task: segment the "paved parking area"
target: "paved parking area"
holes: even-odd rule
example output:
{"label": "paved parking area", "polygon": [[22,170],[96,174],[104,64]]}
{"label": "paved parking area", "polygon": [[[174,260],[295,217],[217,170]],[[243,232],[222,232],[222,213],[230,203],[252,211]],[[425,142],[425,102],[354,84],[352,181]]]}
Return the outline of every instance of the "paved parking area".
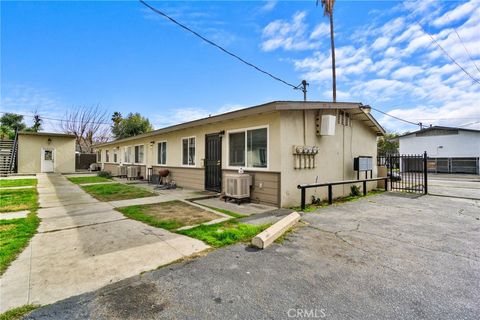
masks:
{"label": "paved parking area", "polygon": [[462,175],[458,174],[454,175],[448,174],[429,174],[429,193],[434,195],[455,197],[473,199],[480,200],[480,175]]}
{"label": "paved parking area", "polygon": [[106,319],[218,319],[284,319],[300,315],[330,319],[477,319],[480,314],[480,254],[478,247],[480,240],[480,201],[447,197],[429,196],[417,197],[393,193],[387,193],[336,206],[331,206],[303,216],[304,226],[292,233],[281,243],[277,243],[260,252],[245,245],[237,245],[215,251],[205,257],[173,265],[124,280],[93,292],[74,297],[34,311],[28,319],[81,319],[85,318]]}

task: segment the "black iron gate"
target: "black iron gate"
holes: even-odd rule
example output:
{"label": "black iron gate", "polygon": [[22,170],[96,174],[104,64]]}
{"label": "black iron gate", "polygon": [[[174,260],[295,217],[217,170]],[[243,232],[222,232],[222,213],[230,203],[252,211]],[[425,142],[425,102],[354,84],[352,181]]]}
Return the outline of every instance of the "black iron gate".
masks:
{"label": "black iron gate", "polygon": [[407,155],[393,154],[383,157],[379,157],[379,165],[383,165],[387,167],[387,174],[390,179],[390,184],[391,190],[403,191],[407,192],[428,194],[428,181],[427,174],[428,170],[427,165],[427,154],[426,152],[422,155]]}
{"label": "black iron gate", "polygon": [[205,189],[210,191],[221,192],[221,178],[222,173],[221,166],[221,139],[220,135],[216,133],[217,134],[210,134],[206,135],[205,144]]}

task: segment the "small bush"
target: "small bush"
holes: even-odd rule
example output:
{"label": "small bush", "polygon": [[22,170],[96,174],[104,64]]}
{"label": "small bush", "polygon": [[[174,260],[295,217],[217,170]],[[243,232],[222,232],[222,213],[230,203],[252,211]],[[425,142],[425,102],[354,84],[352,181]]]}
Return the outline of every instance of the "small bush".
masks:
{"label": "small bush", "polygon": [[111,172],[107,171],[99,171],[97,174],[98,177],[106,178],[107,179],[111,179],[112,177],[112,176]]}
{"label": "small bush", "polygon": [[350,188],[351,192],[350,191],[350,196],[355,196],[353,197],[359,196],[361,195],[360,188],[360,187],[356,185],[352,185]]}
{"label": "small bush", "polygon": [[311,204],[314,205],[319,205],[321,204],[321,200],[320,197],[316,197],[315,195],[312,195],[312,200]]}

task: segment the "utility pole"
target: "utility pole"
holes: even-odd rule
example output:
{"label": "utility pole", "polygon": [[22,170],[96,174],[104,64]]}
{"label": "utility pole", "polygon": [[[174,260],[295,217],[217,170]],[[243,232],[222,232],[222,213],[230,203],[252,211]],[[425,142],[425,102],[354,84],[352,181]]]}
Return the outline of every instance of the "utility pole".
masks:
{"label": "utility pole", "polygon": [[306,80],[302,80],[301,84],[300,84],[296,87],[294,89],[302,91],[304,96],[304,101],[307,101],[307,87],[309,84]]}

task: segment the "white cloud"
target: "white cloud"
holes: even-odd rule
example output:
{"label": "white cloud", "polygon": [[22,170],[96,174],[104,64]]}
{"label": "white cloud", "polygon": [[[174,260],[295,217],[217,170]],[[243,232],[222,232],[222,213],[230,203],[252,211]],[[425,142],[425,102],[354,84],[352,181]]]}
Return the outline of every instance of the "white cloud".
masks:
{"label": "white cloud", "polygon": [[205,108],[192,108],[194,107],[178,108],[173,109],[166,115],[160,115],[154,116],[152,122],[155,128],[162,128],[177,124],[200,119],[215,115],[221,114],[238,110],[246,107],[245,105],[235,104],[226,104],[217,109],[218,110],[210,111]]}
{"label": "white cloud", "polygon": [[390,41],[390,39],[386,37],[380,37],[375,40],[376,41],[372,44],[372,48],[375,50],[379,50],[383,49],[387,47]]}
{"label": "white cloud", "polygon": [[[25,123],[29,126],[33,124],[32,117],[35,111],[42,117],[57,119],[60,119],[64,117],[65,110],[60,98],[53,93],[47,90],[24,85],[10,85],[2,84],[0,106],[1,111],[21,114],[26,115],[24,118]],[[57,121],[47,119],[43,119],[42,127],[43,131],[55,132],[59,131],[59,122]]]}
{"label": "white cloud", "polygon": [[423,72],[423,68],[416,66],[406,66],[395,70],[392,74],[392,78],[397,79],[411,79],[415,77],[417,75]]}
{"label": "white cloud", "polygon": [[261,11],[266,12],[272,11],[276,6],[278,2],[276,1],[266,1],[264,5],[260,8]]}
{"label": "white cloud", "polygon": [[321,42],[311,40],[306,38],[306,31],[309,27],[305,22],[306,12],[300,11],[293,14],[291,21],[277,20],[271,22],[263,29],[262,36],[264,40],[261,45],[261,49],[264,51],[272,51],[281,48],[285,50],[305,50],[318,48]]}
{"label": "white cloud", "polygon": [[325,36],[330,34],[330,29],[329,24],[325,23],[319,23],[314,29],[310,35],[310,39],[318,39]]}
{"label": "white cloud", "polygon": [[432,24],[437,27],[441,27],[459,20],[469,17],[473,11],[480,7],[480,1],[473,0],[460,5],[451,11],[445,13],[441,16],[434,20]]}
{"label": "white cloud", "polygon": [[[404,3],[396,8],[397,12],[387,21],[380,19],[365,26],[356,26],[354,35],[347,37],[340,32],[337,39],[347,38],[351,40],[348,45],[337,45],[336,54],[337,88],[341,89],[342,99],[347,98],[353,101],[362,101],[385,111],[392,109],[393,114],[414,121],[421,120],[426,124],[459,125],[480,120],[480,86],[473,81],[437,47],[417,23],[421,21],[422,25],[455,60],[478,79],[480,74],[465,50],[465,46],[476,64],[480,67],[480,34],[478,27],[480,23],[480,1],[469,1],[468,4],[458,3],[454,6],[439,1],[424,1],[412,3]],[[329,49],[309,48],[310,54],[301,58],[291,59],[296,70],[301,72],[301,77],[312,83],[312,87],[317,86],[321,88],[320,97],[330,100],[331,92],[324,89],[331,87],[331,58]],[[403,122],[379,115],[380,122],[390,129],[400,131],[405,128]],[[457,23],[454,30],[450,23],[443,23],[441,18],[446,16],[447,11],[453,16],[452,20]],[[308,26],[304,24],[305,33],[312,34]],[[477,122],[469,127],[480,126]],[[471,8],[470,12],[466,12],[465,7]],[[436,20],[435,24],[427,24]],[[456,33],[460,35],[462,43]]]}

